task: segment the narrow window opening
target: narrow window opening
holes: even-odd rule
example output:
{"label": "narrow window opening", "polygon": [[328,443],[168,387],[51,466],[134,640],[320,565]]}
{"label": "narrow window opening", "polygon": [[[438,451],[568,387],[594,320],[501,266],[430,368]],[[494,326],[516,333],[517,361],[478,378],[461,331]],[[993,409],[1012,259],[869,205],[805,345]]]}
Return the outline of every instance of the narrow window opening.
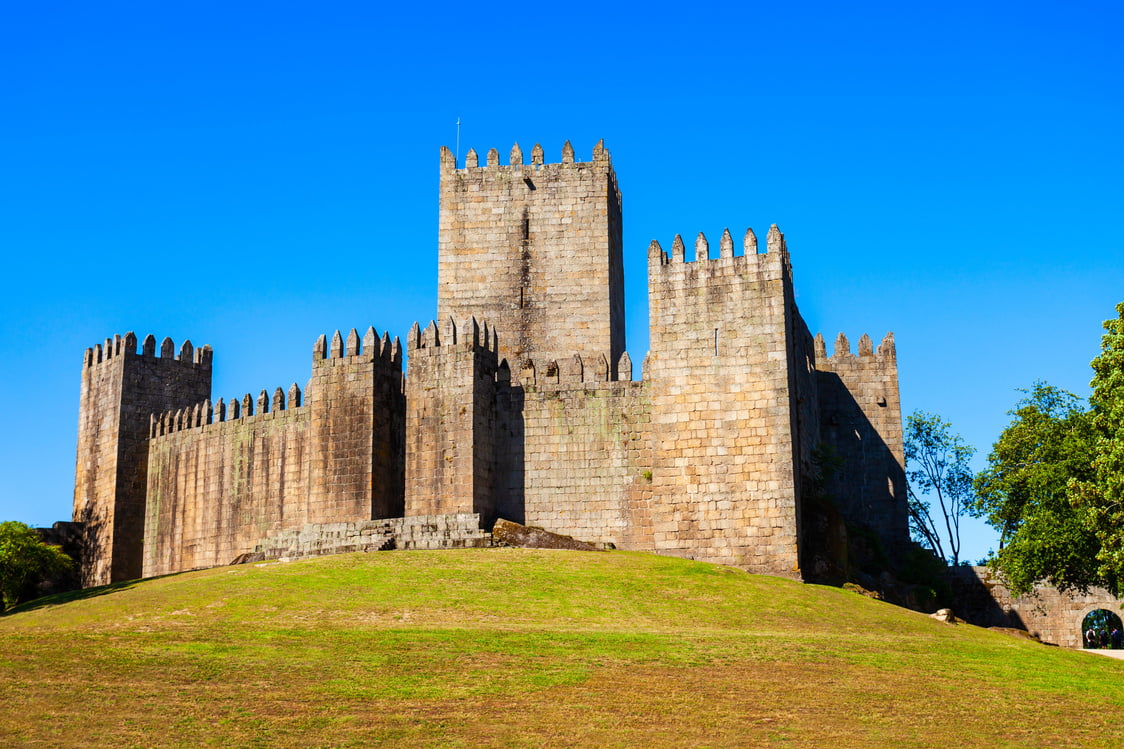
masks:
{"label": "narrow window opening", "polygon": [[714,329],[714,357],[719,355],[718,345],[719,347],[719,338],[718,329]]}

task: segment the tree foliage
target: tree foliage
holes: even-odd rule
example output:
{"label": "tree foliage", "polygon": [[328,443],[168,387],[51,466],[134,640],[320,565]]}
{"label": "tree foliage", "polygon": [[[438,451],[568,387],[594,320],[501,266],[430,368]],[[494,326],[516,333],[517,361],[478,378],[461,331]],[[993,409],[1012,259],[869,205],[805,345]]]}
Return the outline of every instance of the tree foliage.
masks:
{"label": "tree foliage", "polygon": [[971,512],[983,518],[1000,533],[1000,548],[991,562],[1014,593],[1027,593],[1042,579],[1061,589],[1085,590],[1091,585],[1104,583],[1097,571],[1097,553],[1101,545],[1086,523],[1084,511],[1072,503],[1069,491],[1070,482],[1092,479],[1088,457],[1093,439],[1091,420],[1080,397],[1037,380],[1009,414],[1014,417],[988,455],[988,467],[975,478],[976,498]]}
{"label": "tree foliage", "polygon": [[1121,591],[1124,580],[1124,302],[1116,306],[1117,317],[1104,321],[1106,333],[1102,338],[1101,353],[1091,362],[1094,374],[1091,384],[1093,391],[1090,400],[1093,439],[1090,452],[1092,477],[1084,480],[1076,479],[1070,485],[1073,500],[1084,510],[1087,524],[1100,542],[1098,557],[1100,575],[1113,592]]}
{"label": "tree foliage", "polygon": [[906,417],[905,450],[910,528],[915,538],[929,547],[939,556],[955,565],[959,563],[960,541],[960,519],[966,514],[973,499],[972,473],[968,465],[975,451],[960,436],[952,432],[950,424],[934,414],[916,411]]}
{"label": "tree foliage", "polygon": [[57,547],[45,544],[30,526],[14,521],[0,522],[0,611],[16,604],[44,577],[64,572],[72,566],[72,560]]}

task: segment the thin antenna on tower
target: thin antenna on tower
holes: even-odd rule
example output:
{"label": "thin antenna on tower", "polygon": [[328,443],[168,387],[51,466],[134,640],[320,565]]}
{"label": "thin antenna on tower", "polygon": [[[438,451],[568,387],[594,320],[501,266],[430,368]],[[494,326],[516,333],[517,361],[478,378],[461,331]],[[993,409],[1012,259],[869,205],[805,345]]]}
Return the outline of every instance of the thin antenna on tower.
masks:
{"label": "thin antenna on tower", "polygon": [[457,130],[456,137],[456,160],[458,164],[460,160],[459,157],[459,148],[460,136],[461,124],[461,120],[458,116],[456,123]]}

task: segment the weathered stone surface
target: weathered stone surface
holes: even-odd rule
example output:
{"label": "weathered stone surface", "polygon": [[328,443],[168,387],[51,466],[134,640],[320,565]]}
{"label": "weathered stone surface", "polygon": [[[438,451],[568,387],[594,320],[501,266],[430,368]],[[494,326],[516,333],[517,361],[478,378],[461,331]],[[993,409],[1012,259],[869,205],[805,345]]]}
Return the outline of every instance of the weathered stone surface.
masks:
{"label": "weathered stone surface", "polygon": [[501,518],[496,521],[492,531],[493,540],[499,545],[529,548],[589,551],[603,551],[613,547],[604,544],[597,544],[581,541],[569,536],[550,532],[538,527],[521,525]]}
{"label": "weathered stone surface", "polygon": [[456,163],[442,163],[440,183],[438,319],[487,319],[501,332],[499,356],[514,367],[531,358],[537,365],[582,354],[605,354],[614,365],[625,348],[621,202],[616,176],[606,150],[603,159],[586,162],[570,163],[521,164],[521,152],[514,148],[508,166],[490,158],[484,168],[456,168]]}
{"label": "weathered stone surface", "polygon": [[930,617],[938,621],[951,624],[957,623],[958,621],[953,612],[952,609],[946,608],[942,608],[929,615]]}
{"label": "weathered stone surface", "polygon": [[818,558],[815,507],[816,449],[825,442],[844,458],[834,491],[846,520],[871,527],[890,556],[907,538],[896,361],[891,335],[876,349],[868,336],[860,337],[857,357],[843,335],[833,357],[807,328],[796,305],[788,247],[779,228],[771,227],[761,255],[751,229],[738,256],[730,230],[723,231],[715,258],[700,231],[691,251],[677,234],[669,257],[655,241],[647,252],[652,345],[636,382],[625,350],[621,199],[609,153],[599,142],[589,162],[578,162],[567,143],[560,163],[547,163],[541,146],[532,147],[528,164],[517,146],[504,166],[495,148],[461,167],[448,149],[441,150],[438,320],[408,333],[410,370],[403,379],[401,345],[371,328],[319,337],[313,348],[312,377],[305,391],[275,387],[225,400],[211,396],[209,347],[181,346],[147,337],[138,356],[136,336],[109,339],[85,354],[74,518],[87,524],[86,584],[223,564],[251,553],[277,558],[362,550],[480,546],[492,543],[487,528],[498,516],[590,543],[696,558],[801,579]]}

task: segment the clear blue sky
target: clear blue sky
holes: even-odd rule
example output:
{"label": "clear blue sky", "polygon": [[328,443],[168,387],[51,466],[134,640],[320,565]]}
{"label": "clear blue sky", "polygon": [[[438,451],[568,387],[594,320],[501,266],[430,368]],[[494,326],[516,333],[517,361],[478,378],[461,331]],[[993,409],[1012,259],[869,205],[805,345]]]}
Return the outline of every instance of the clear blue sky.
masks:
{"label": "clear blue sky", "polygon": [[[646,245],[704,231],[715,244],[723,228],[763,232],[776,221],[789,239],[800,309],[814,332],[897,336],[903,408],[937,411],[984,454],[1008,420],[1006,412],[1036,377],[1085,396],[1102,322],[1124,298],[1124,139],[1124,15],[1118,2],[597,4],[271,3],[11,3],[0,27],[0,236],[7,279],[0,307],[6,420],[0,435],[0,518],[43,524],[70,517],[81,360],[86,347],[128,330],[214,346],[216,397],[307,381],[312,344],[319,333],[370,325],[397,335],[435,313],[438,147],[455,144],[455,119],[463,120],[461,150],[542,143],[551,161],[570,138],[581,160],[602,137],[612,152],[624,197],[629,351],[638,362],[647,346]],[[965,555],[978,559],[996,542],[987,527],[974,525],[966,532]]]}

